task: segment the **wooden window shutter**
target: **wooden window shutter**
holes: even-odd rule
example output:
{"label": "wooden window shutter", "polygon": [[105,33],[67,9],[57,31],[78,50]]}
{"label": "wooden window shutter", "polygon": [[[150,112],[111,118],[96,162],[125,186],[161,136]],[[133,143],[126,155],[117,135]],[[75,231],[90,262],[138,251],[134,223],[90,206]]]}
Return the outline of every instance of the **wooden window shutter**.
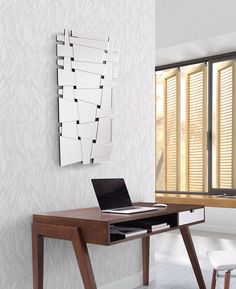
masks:
{"label": "wooden window shutter", "polygon": [[207,191],[207,68],[205,64],[202,64],[186,73],[186,190],[193,192],[202,192]]}
{"label": "wooden window shutter", "polygon": [[176,69],[169,74],[165,76],[164,81],[164,151],[163,155],[164,175],[164,190],[173,191],[179,190],[180,176],[179,144],[180,140],[179,120],[180,116],[180,80],[179,71],[180,70]]}
{"label": "wooden window shutter", "polygon": [[236,188],[236,178],[235,174],[236,168],[236,139],[235,141],[236,133],[236,116],[235,81],[235,61],[231,61],[217,67],[217,84],[216,107],[216,175],[216,185],[220,188]]}

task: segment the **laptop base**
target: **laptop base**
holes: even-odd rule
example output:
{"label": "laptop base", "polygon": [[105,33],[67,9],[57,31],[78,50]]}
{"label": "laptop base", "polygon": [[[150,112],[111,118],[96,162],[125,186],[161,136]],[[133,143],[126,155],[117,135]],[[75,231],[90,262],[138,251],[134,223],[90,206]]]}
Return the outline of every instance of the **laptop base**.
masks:
{"label": "laptop base", "polygon": [[107,213],[120,214],[133,214],[146,212],[151,211],[155,211],[159,209],[155,207],[134,207],[134,209],[131,207],[130,209],[126,209],[122,208],[112,209],[102,210],[103,213]]}

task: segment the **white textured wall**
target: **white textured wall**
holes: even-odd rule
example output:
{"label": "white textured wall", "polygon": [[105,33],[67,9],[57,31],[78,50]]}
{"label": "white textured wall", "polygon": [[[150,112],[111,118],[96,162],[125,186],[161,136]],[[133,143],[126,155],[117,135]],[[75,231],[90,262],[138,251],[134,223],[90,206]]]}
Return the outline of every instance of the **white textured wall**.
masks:
{"label": "white textured wall", "polygon": [[[32,289],[31,254],[31,217],[33,213],[84,207],[97,205],[94,193],[89,179],[96,177],[125,177],[133,201],[154,199],[154,34],[154,0],[90,0],[20,0],[0,1],[0,155],[0,289]],[[113,36],[120,47],[120,73],[117,85],[117,92],[114,102],[115,117],[113,135],[114,147],[111,163],[85,166],[77,165],[59,168],[58,159],[57,115],[55,35],[63,31],[65,26],[83,34],[96,33]],[[140,245],[139,241],[135,241],[107,248],[100,246],[88,246],[98,285],[106,284],[130,275],[141,270]],[[46,240],[45,246],[46,260],[45,289],[58,289],[83,288],[71,244],[65,241]]]}

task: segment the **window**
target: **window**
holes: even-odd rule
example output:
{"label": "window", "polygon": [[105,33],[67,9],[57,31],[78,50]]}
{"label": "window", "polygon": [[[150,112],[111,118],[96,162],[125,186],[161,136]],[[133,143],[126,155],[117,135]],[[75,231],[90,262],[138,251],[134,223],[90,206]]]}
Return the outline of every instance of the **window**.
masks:
{"label": "window", "polygon": [[236,59],[236,53],[222,55],[160,67],[156,67],[156,191],[162,191],[173,192],[223,194],[236,195]]}

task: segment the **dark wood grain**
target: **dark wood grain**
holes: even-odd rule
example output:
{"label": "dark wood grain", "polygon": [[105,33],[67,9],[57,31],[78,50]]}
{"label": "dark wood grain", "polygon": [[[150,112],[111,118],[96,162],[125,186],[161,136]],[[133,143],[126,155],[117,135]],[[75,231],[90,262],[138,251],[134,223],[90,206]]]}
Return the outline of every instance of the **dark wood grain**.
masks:
{"label": "dark wood grain", "polygon": [[[162,216],[168,214],[201,208],[204,206],[184,205],[169,204],[167,208],[161,209],[154,211],[125,215],[121,214],[103,213],[101,211],[98,207],[78,209],[72,210],[53,212],[36,214],[33,215],[33,221],[39,223],[43,223],[58,224],[58,222],[66,222],[67,225],[75,226],[80,225],[79,221],[91,221],[94,223],[96,222],[103,223],[101,222],[113,224],[118,222],[129,221],[138,219],[143,218],[147,218],[155,216]],[[154,203],[148,203],[142,202],[140,203],[136,203],[133,205],[152,207]]]}
{"label": "dark wood grain", "polygon": [[86,243],[83,240],[82,235],[79,229],[78,229],[74,231],[74,236],[72,240],[73,245],[75,253],[79,267],[81,275],[84,285],[85,289],[95,289],[97,288],[90,260]]}
{"label": "dark wood grain", "polygon": [[142,255],[143,273],[143,285],[145,286],[149,285],[149,267],[150,249],[150,236],[146,237],[143,237],[142,240]]}
{"label": "dark wood grain", "polygon": [[[103,245],[109,245],[113,244],[110,240],[108,233],[109,231],[109,226],[112,224],[129,221],[145,218],[163,216],[172,214],[178,212],[197,209],[198,208],[202,208],[202,206],[182,205],[171,205],[166,208],[153,211],[135,214],[127,215],[104,213],[101,212],[99,208],[89,208],[70,210],[66,211],[52,212],[33,215],[33,222],[53,225],[71,226],[80,228],[83,238],[86,243],[98,244]],[[135,203],[135,205],[146,206],[153,206],[154,203]],[[119,243],[126,241],[124,240],[114,242],[114,244]],[[138,237],[132,238],[137,239]]]}
{"label": "dark wood grain", "polygon": [[230,282],[231,272],[229,271],[228,270],[225,274],[225,276],[224,289],[229,289],[230,287]]}
{"label": "dark wood grain", "polygon": [[[180,228],[200,289],[206,289],[188,227],[185,225],[181,227],[178,224],[178,212],[194,210],[204,206],[184,205],[169,204],[167,208],[136,214],[127,215],[103,213],[97,208],[88,208],[65,211],[36,214],[33,216],[32,235],[33,279],[34,289],[43,289],[43,243],[44,237],[68,240],[72,242],[85,289],[97,289],[86,243],[90,243],[110,246],[111,245],[135,239],[142,238],[142,252],[143,274],[143,284],[148,286],[149,280],[149,265],[150,243],[150,235],[162,233],[161,231],[144,233],[144,235],[135,236],[116,241],[111,241],[110,234],[110,225],[118,223],[125,223],[129,221],[145,219],[150,218],[154,218],[158,220],[162,223],[167,222],[171,227],[162,231],[174,230]],[[145,206],[153,206],[153,203],[137,203],[134,205]],[[190,224],[189,225],[205,221],[201,220]]]}
{"label": "dark wood grain", "polygon": [[32,256],[33,276],[33,289],[43,289],[43,276],[44,258],[44,238],[43,236],[38,234],[37,228],[38,227],[33,224],[32,225]]}
{"label": "dark wood grain", "polygon": [[188,226],[185,226],[180,228],[181,233],[190,259],[198,284],[200,289],[206,289],[205,283],[204,281],[200,267],[197,256],[192,239]]}
{"label": "dark wood grain", "polygon": [[213,271],[212,278],[211,289],[215,289],[216,287],[216,282],[217,272],[214,268]]}
{"label": "dark wood grain", "polygon": [[86,244],[83,240],[81,232],[79,228],[70,226],[66,226],[54,225],[38,223],[32,223],[32,253],[33,275],[33,289],[43,289],[43,241],[44,237],[68,240],[72,242],[74,250],[80,270],[85,289],[97,289],[92,268]]}

